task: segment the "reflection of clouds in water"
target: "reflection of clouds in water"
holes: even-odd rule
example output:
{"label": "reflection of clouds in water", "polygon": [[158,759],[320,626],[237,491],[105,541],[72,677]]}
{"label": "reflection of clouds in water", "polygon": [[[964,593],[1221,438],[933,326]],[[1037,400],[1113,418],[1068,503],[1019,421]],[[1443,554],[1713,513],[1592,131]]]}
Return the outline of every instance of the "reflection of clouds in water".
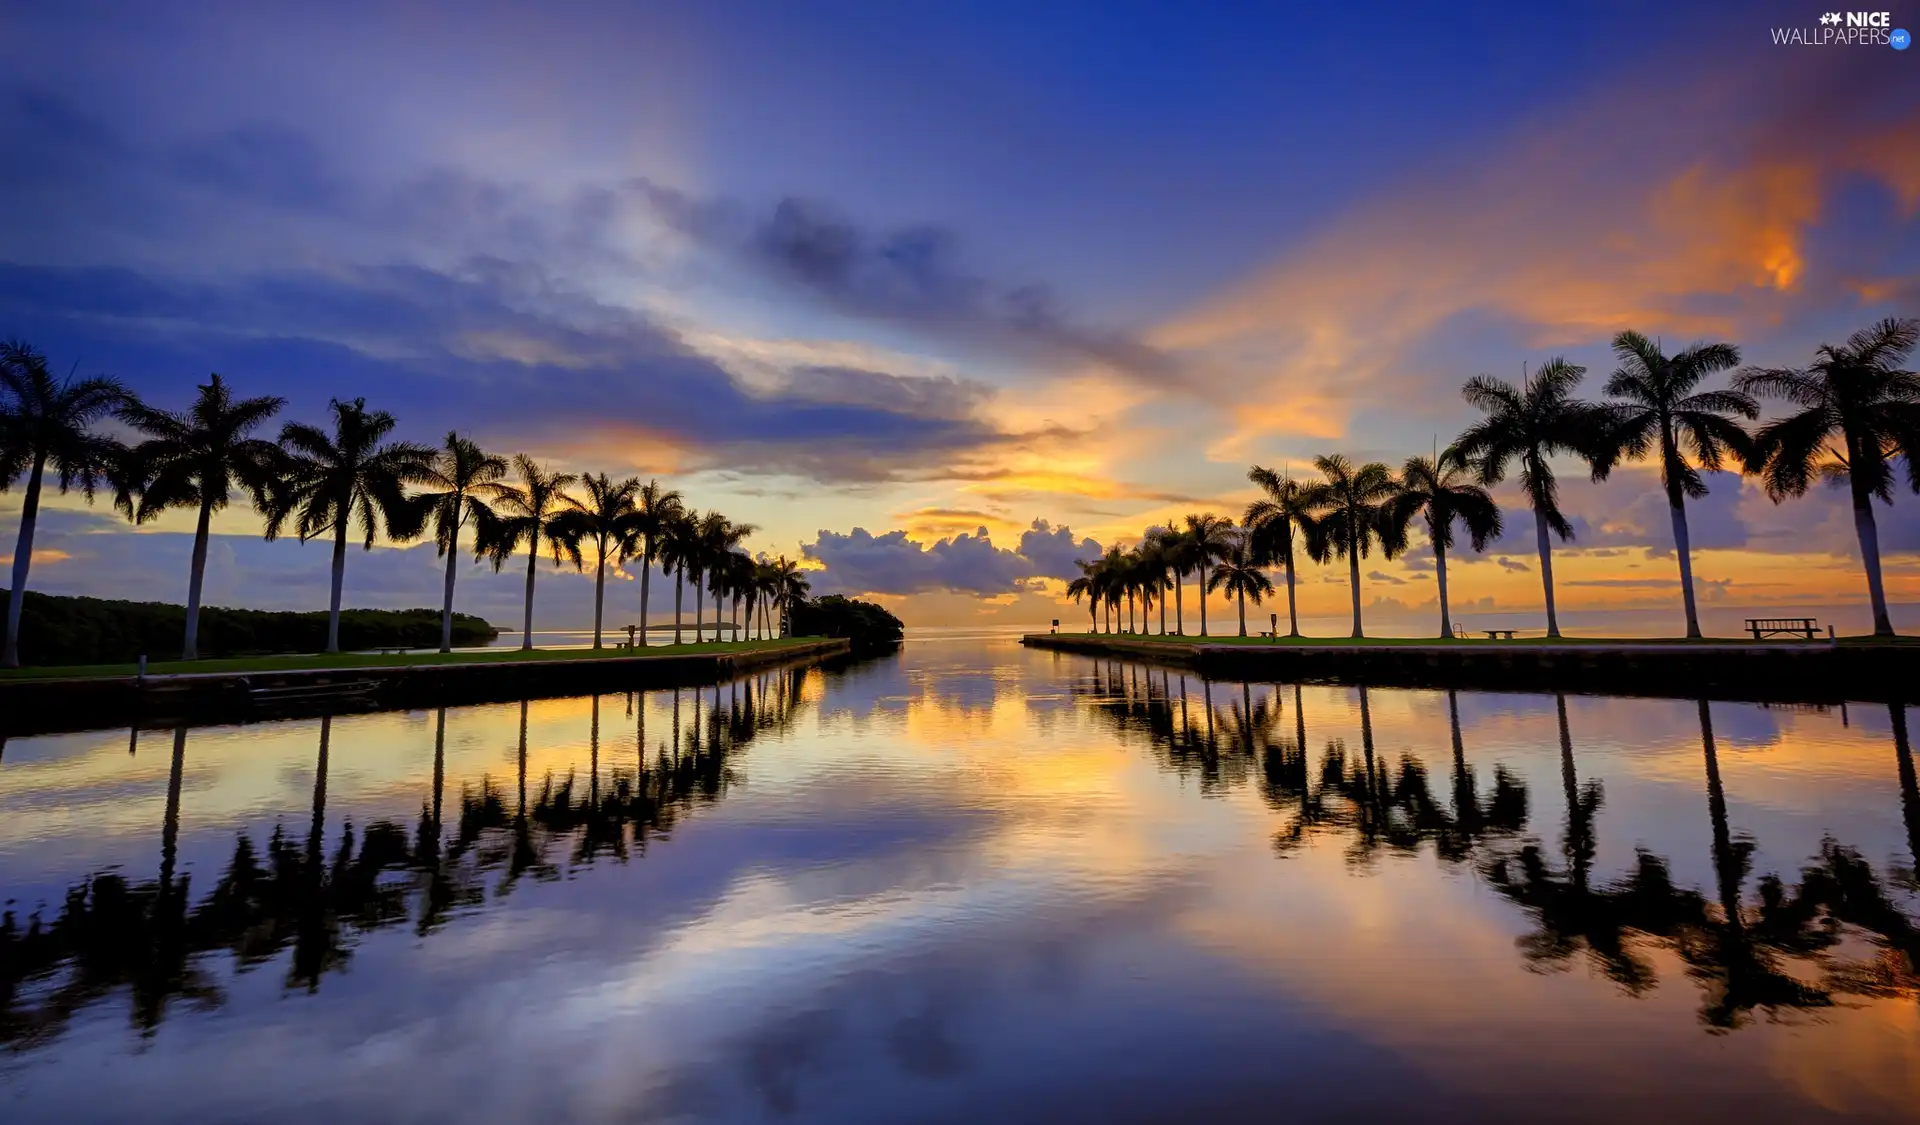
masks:
{"label": "reflection of clouds in water", "polygon": [[[1472,848],[1512,845],[1458,822],[1445,692],[1369,691],[1387,814],[1365,814],[1356,689],[1304,689],[1310,759],[1295,770],[1277,750],[1297,729],[1293,687],[1187,681],[1179,712],[1180,673],[948,640],[808,677],[805,720],[764,728],[726,761],[729,782],[623,860],[571,865],[563,838],[547,882],[534,875],[420,939],[405,925],[353,934],[351,962],[310,996],[280,999],[281,967],[234,975],[223,953],[203,958],[229,996],[216,1016],[176,1006],[145,1053],[130,1056],[124,1019],[105,1005],[17,1073],[25,1105],[104,1119],[137,1104],[156,1118],[440,1119],[456,1105],[463,1120],[1053,1120],[1095,1112],[1106,1121],[1271,1115],[1281,1085],[1288,1115],[1499,1117],[1503,1070],[1551,1065],[1556,1080],[1578,1085],[1633,1061],[1611,1037],[1640,1044],[1639,1076],[1608,1105],[1642,1110],[1687,1073],[1705,1090],[1744,1084],[1783,1113],[1805,1109],[1782,1079],[1704,1041],[1693,1020],[1701,988],[1666,961],[1653,1000],[1622,1001],[1603,980],[1527,975],[1512,942],[1534,922],[1484,883]],[[1761,843],[1744,885],[1751,900],[1764,873],[1795,881],[1820,832],[1800,806],[1824,805],[1874,863],[1903,847],[1890,741],[1829,716],[1720,703],[1712,707],[1733,831]],[[1604,781],[1591,885],[1615,886],[1645,846],[1686,894],[1716,895],[1696,709],[1688,702],[1567,697],[1578,781]],[[1559,870],[1565,817],[1554,697],[1460,693],[1465,758],[1488,816],[1496,764],[1510,766],[1530,799],[1523,835]],[[432,723],[417,715],[336,721],[327,849],[347,817],[418,815]],[[123,784],[149,797],[166,775],[162,748],[128,766],[119,735],[76,757],[86,770],[59,777],[0,764],[0,803]],[[519,706],[449,711],[449,794],[513,761]],[[304,833],[312,728],[262,725],[255,758],[290,832]],[[530,709],[531,785],[586,764],[588,701],[562,699]],[[635,717],[610,696],[601,705],[603,768],[631,769]],[[233,774],[210,767],[242,747],[208,735],[199,808],[220,809]],[[1325,820],[1279,863],[1275,836],[1302,815],[1306,789],[1322,794]],[[218,816],[185,817],[182,849],[230,850],[233,836]],[[1320,753],[1335,738],[1347,744],[1346,774],[1329,780]],[[148,816],[135,839],[151,880],[159,832]],[[649,744],[666,734],[667,698],[644,707]],[[1468,979],[1499,999],[1459,1010]],[[1762,799],[1790,781],[1800,804],[1781,808]],[[1443,1086],[1422,1078],[1442,1055],[1454,1061]],[[37,796],[9,786],[36,776],[50,786]],[[194,899],[211,891],[213,870],[201,867]],[[1434,862],[1448,833],[1463,851]],[[1796,777],[1793,762],[1833,763]]]}

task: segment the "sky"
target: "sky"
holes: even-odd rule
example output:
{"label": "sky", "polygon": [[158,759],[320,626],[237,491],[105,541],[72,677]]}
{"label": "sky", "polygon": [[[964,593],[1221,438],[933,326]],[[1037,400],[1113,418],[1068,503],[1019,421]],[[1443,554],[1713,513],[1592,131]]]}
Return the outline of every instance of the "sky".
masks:
{"label": "sky", "polygon": [[[115,374],[156,405],[179,409],[214,370],[242,393],[286,396],[286,418],[318,420],[333,397],[393,412],[402,437],[436,444],[450,431],[566,469],[654,477],[756,529],[748,549],[805,560],[817,590],[874,596],[914,625],[1023,624],[1082,615],[1059,597],[1075,561],[1193,511],[1241,512],[1252,463],[1301,470],[1321,452],[1397,463],[1445,443],[1473,419],[1460,384],[1564,355],[1604,384],[1612,334],[1630,326],[1671,343],[1727,339],[1752,363],[1790,366],[1879,317],[1920,313],[1920,53],[1875,45],[1776,46],[1776,28],[1819,29],[1820,10],[1803,4],[1375,5],[547,3],[0,4],[0,132],[16,155],[0,179],[0,334],[33,342],[61,369]],[[1842,623],[1867,623],[1851,515],[1837,493],[1774,504],[1750,482],[1719,475],[1691,517],[1701,598],[1713,607],[1830,607]],[[1671,633],[1680,605],[1667,516],[1650,468],[1634,465],[1596,486],[1570,468],[1564,502],[1580,535],[1554,562],[1563,610]],[[135,529],[68,496],[44,520],[31,584],[47,591],[184,601],[190,515]],[[259,540],[259,519],[240,504],[219,518],[207,595],[213,604],[323,608],[325,548]],[[1510,485],[1507,536],[1449,568],[1457,617],[1523,624],[1542,606],[1530,521]],[[356,554],[347,569],[351,605],[438,605],[440,569],[428,544]],[[1425,632],[1434,616],[1431,552],[1417,542],[1405,559],[1368,559],[1362,592],[1374,620]],[[1905,494],[1879,514],[1895,621],[1920,626],[1920,500]],[[520,579],[476,564],[463,573],[459,609],[517,623]],[[590,619],[590,581],[567,570],[546,580],[540,624],[575,628]],[[1348,605],[1344,566],[1303,570],[1302,614],[1332,620]],[[638,609],[635,575],[620,567],[608,595],[615,620]],[[0,551],[12,551],[19,490],[0,495]]]}

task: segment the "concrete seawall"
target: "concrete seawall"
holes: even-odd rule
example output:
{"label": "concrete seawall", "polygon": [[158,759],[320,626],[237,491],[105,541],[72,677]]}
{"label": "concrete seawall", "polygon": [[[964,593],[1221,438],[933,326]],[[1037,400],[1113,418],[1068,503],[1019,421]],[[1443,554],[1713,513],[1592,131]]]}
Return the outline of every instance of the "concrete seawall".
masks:
{"label": "concrete seawall", "polygon": [[1028,634],[1022,643],[1032,648],[1149,662],[1188,669],[1208,679],[1295,682],[1336,682],[1388,686],[1593,693],[1764,701],[1838,702],[1843,700],[1920,702],[1920,645],[1832,644],[1825,642],[1762,642],[1505,644],[1479,641],[1363,645],[1334,643],[1218,644],[1157,640],[1105,634]]}
{"label": "concrete seawall", "polygon": [[[0,736],[179,721],[226,722],[329,710],[401,709],[607,692],[707,685],[768,667],[813,663],[851,651],[844,638],[822,638],[792,645],[735,652],[653,653],[631,656],[409,665],[375,665],[304,670],[192,673],[137,678],[133,676],[0,680]],[[311,690],[313,697],[272,700],[257,699],[254,689],[286,689],[289,696]],[[329,690],[359,688],[351,698],[327,699]]]}

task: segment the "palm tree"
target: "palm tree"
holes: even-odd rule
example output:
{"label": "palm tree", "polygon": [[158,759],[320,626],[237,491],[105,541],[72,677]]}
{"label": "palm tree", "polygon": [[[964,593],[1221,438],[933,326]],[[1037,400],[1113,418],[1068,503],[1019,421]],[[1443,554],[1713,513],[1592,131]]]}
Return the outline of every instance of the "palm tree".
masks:
{"label": "palm tree", "polygon": [[1098,631],[1098,611],[1100,600],[1096,587],[1098,563],[1076,559],[1075,564],[1081,571],[1080,575],[1069,582],[1066,591],[1066,596],[1076,603],[1084,597],[1087,601],[1090,614],[1090,633]]}
{"label": "palm tree", "polygon": [[1162,541],[1150,532],[1133,551],[1135,562],[1133,576],[1142,598],[1142,632],[1149,632],[1149,616],[1156,604],[1160,612],[1160,634],[1166,633],[1166,591],[1172,587]]}
{"label": "palm tree", "polygon": [[1126,561],[1125,550],[1117,544],[1110,546],[1099,562],[1098,585],[1099,596],[1107,609],[1107,633],[1115,632],[1114,620],[1124,595],[1124,573]]}
{"label": "palm tree", "polygon": [[[694,529],[693,550],[686,563],[696,596],[695,644],[700,642],[703,610],[703,591],[702,578],[718,573],[735,547],[757,528],[751,525],[734,524],[718,511],[709,511],[702,516]],[[716,588],[716,641],[720,635],[718,593]]]}
{"label": "palm tree", "polygon": [[1607,395],[1624,401],[1613,409],[1614,434],[1610,443],[1621,456],[1638,460],[1658,449],[1663,484],[1668,500],[1681,581],[1688,638],[1701,637],[1694,591],[1685,499],[1703,497],[1708,492],[1695,465],[1717,472],[1730,454],[1745,458],[1751,451],[1751,438],[1734,417],[1752,420],[1759,414],[1754,398],[1736,390],[1694,391],[1703,377],[1738,365],[1739,349],[1728,343],[1697,343],[1669,358],[1658,343],[1635,331],[1622,331],[1611,343],[1620,364],[1605,387]]}
{"label": "palm tree", "polygon": [[1454,522],[1465,523],[1474,551],[1480,551],[1502,532],[1502,513],[1488,491],[1464,479],[1469,468],[1456,447],[1449,447],[1432,459],[1416,456],[1405,461],[1400,480],[1400,490],[1388,517],[1403,529],[1415,518],[1423,514],[1435,555],[1437,588],[1441,620],[1440,637],[1452,638],[1445,551],[1453,545]]}
{"label": "palm tree", "polygon": [[[1162,564],[1168,577],[1162,580],[1173,588],[1175,595],[1175,631],[1177,635],[1184,635],[1183,614],[1183,574],[1189,567],[1187,561],[1188,550],[1185,536],[1176,529],[1169,527],[1156,527],[1148,531],[1147,538],[1153,545],[1154,554]],[[1163,612],[1163,633],[1165,632]]]}
{"label": "palm tree", "polygon": [[1201,637],[1208,635],[1207,620],[1206,591],[1211,588],[1208,581],[1210,566],[1216,561],[1225,557],[1234,540],[1234,526],[1231,520],[1209,513],[1196,515],[1190,514],[1185,517],[1185,529],[1182,535],[1185,556],[1190,566],[1197,571],[1201,592],[1200,603]]}
{"label": "palm tree", "polygon": [[624,558],[632,552],[635,537],[634,497],[640,486],[637,477],[614,481],[604,473],[585,475],[580,482],[586,493],[586,500],[566,497],[567,508],[554,519],[552,533],[577,569],[584,569],[582,544],[592,541],[596,560],[596,572],[593,649],[602,649],[605,569],[610,558]]}
{"label": "palm tree", "polygon": [[641,634],[643,645],[648,621],[650,574],[653,564],[661,560],[661,547],[672,523],[683,511],[683,498],[677,490],[663,489],[657,480],[650,480],[636,492],[634,500],[635,528],[641,547]]}
{"label": "palm tree", "polygon": [[570,501],[565,490],[578,480],[573,474],[551,473],[524,453],[513,458],[521,483],[517,485],[496,483],[489,486],[497,518],[493,521],[491,539],[481,545],[498,571],[522,542],[528,550],[521,649],[532,650],[534,592],[537,562],[543,537],[547,540],[556,565],[560,560],[564,546],[552,534],[553,525]]}
{"label": "palm tree", "polygon": [[1300,637],[1297,618],[1295,557],[1296,533],[1312,541],[1320,534],[1314,515],[1319,500],[1314,487],[1256,465],[1249,471],[1249,479],[1266,493],[1265,497],[1248,505],[1242,522],[1252,536],[1250,546],[1256,561],[1262,566],[1281,565],[1286,581],[1291,637]]}
{"label": "palm tree", "polygon": [[711,569],[710,582],[716,601],[716,641],[721,640],[721,626],[724,616],[723,599],[732,598],[733,612],[730,619],[734,627],[734,640],[740,640],[738,616],[741,598],[746,589],[752,564],[752,558],[740,550],[728,550],[719,556]]}
{"label": "palm tree", "polygon": [[461,529],[470,519],[476,527],[476,556],[483,555],[495,533],[496,516],[488,499],[509,469],[505,458],[484,453],[473,441],[449,430],[442,448],[417,483],[428,489],[414,498],[426,510],[426,518],[433,528],[436,546],[447,561],[444,581],[441,653],[451,651],[453,605]]}
{"label": "palm tree", "polygon": [[1767,423],[1755,436],[1748,469],[1759,472],[1773,500],[1804,494],[1816,473],[1836,483],[1844,479],[1849,485],[1877,636],[1894,635],[1882,581],[1877,527],[1871,500],[1891,503],[1895,480],[1892,460],[1904,459],[1910,487],[1920,493],[1920,375],[1899,367],[1920,340],[1920,319],[1888,319],[1851,335],[1843,346],[1822,345],[1806,370],[1745,368],[1734,383],[1739,392],[1785,399],[1801,412]]}
{"label": "palm tree", "polygon": [[1314,487],[1309,495],[1325,513],[1319,520],[1323,532],[1308,543],[1311,556],[1319,563],[1343,557],[1349,560],[1354,638],[1363,638],[1360,559],[1369,555],[1377,543],[1384,557],[1391,559],[1405,547],[1405,528],[1392,520],[1392,512],[1400,487],[1385,463],[1371,462],[1356,468],[1345,456],[1336,454],[1317,457],[1314,464],[1326,477],[1325,483]]}
{"label": "palm tree", "polygon": [[1535,517],[1537,546],[1541,566],[1549,638],[1559,638],[1551,564],[1550,530],[1566,542],[1574,537],[1574,530],[1558,507],[1557,483],[1548,459],[1555,454],[1572,453],[1588,460],[1596,480],[1605,478],[1609,462],[1606,446],[1611,430],[1610,412],[1570,397],[1586,369],[1556,357],[1541,367],[1519,387],[1484,374],[1469,380],[1462,390],[1468,402],[1488,415],[1461,435],[1456,444],[1461,457],[1475,465],[1481,484],[1492,486],[1503,480],[1509,461],[1520,461],[1519,483],[1527,495]]}
{"label": "palm tree", "polygon": [[773,596],[781,624],[778,634],[785,637],[792,605],[805,599],[810,589],[810,583],[796,563],[781,554],[772,565],[774,577]]}
{"label": "palm tree", "polygon": [[148,437],[132,451],[139,479],[139,503],[135,513],[136,523],[144,523],[173,508],[194,508],[199,511],[191,562],[182,660],[198,659],[197,634],[212,514],[226,508],[235,484],[247,491],[257,509],[265,509],[283,457],[276,443],[248,436],[284,406],[284,398],[267,396],[235,401],[228,386],[216,372],[199,392],[192,406],[183,413],[164,411],[134,402],[121,411],[123,421]]}
{"label": "palm tree", "polygon": [[418,535],[425,510],[407,501],[404,485],[425,479],[432,468],[433,450],[416,444],[385,440],[397,423],[387,411],[367,411],[363,397],[348,402],[332,399],[333,435],[305,423],[286,423],[279,438],[287,459],[282,477],[268,506],[265,538],[276,539],[291,517],[301,543],[331,532],[333,536],[330,605],[326,652],[339,652],[339,621],[349,529],[357,521],[364,534],[364,548],[370,550],[382,526],[389,538],[400,542]]}
{"label": "palm tree", "polygon": [[674,645],[682,644],[683,581],[690,564],[699,553],[700,545],[697,532],[700,516],[696,510],[683,508],[666,516],[656,548],[663,569],[672,568],[675,580],[675,602]]}
{"label": "palm tree", "polygon": [[25,473],[27,481],[13,563],[4,646],[0,666],[19,667],[19,633],[41,494],[47,468],[54,469],[58,488],[63,494],[77,485],[90,503],[102,481],[116,486],[115,507],[132,515],[132,498],[123,474],[126,449],[117,441],[93,432],[93,426],[127,405],[130,396],[117,380],[107,377],[54,379],[42,354],[20,341],[0,343],[0,492]]}
{"label": "palm tree", "polygon": [[1243,535],[1235,540],[1224,559],[1220,560],[1209,579],[1205,592],[1209,593],[1218,588],[1224,588],[1227,594],[1238,599],[1239,636],[1247,637],[1245,614],[1246,601],[1250,595],[1256,605],[1261,603],[1263,596],[1274,592],[1273,582],[1267,578],[1249,545],[1247,536]]}

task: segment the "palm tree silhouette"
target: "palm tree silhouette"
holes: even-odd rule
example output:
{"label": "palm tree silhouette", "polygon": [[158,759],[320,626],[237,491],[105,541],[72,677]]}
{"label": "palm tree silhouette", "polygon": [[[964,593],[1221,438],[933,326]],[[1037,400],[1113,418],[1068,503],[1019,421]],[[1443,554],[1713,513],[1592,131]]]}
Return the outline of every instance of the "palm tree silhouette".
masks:
{"label": "palm tree silhouette", "polygon": [[1252,535],[1251,547],[1256,561],[1263,566],[1279,565],[1283,569],[1286,583],[1290,627],[1289,636],[1299,637],[1296,596],[1295,552],[1297,535],[1308,541],[1316,541],[1321,532],[1314,516],[1316,497],[1313,487],[1255,464],[1249,472],[1249,479],[1267,494],[1247,506],[1242,523]]}
{"label": "palm tree silhouette", "polygon": [[126,450],[117,440],[92,432],[95,425],[129,404],[129,394],[117,380],[107,377],[54,379],[42,354],[20,341],[0,343],[0,492],[25,473],[27,481],[13,562],[4,648],[0,653],[0,666],[16,667],[20,664],[19,631],[45,473],[51,467],[61,494],[76,486],[90,503],[102,481],[116,486],[116,508],[132,515],[132,497],[125,476]]}
{"label": "palm tree silhouette", "polygon": [[1205,592],[1210,593],[1217,588],[1223,588],[1227,594],[1238,601],[1239,637],[1247,636],[1245,612],[1249,595],[1257,606],[1264,596],[1274,591],[1273,583],[1266,576],[1249,548],[1246,536],[1236,537],[1225,558],[1219,561],[1210,578]]}
{"label": "palm tree silhouette", "polygon": [[682,508],[665,516],[657,549],[663,569],[671,568],[675,577],[674,645],[682,644],[682,626],[684,579],[689,565],[701,550],[697,532],[700,515],[693,509]]}
{"label": "palm tree silhouette", "polygon": [[1081,570],[1080,576],[1071,580],[1066,589],[1066,596],[1072,601],[1077,603],[1084,597],[1087,601],[1090,614],[1090,633],[1097,632],[1099,597],[1095,587],[1098,564],[1076,559],[1075,565]]}
{"label": "palm tree silhouette", "polygon": [[1183,555],[1189,566],[1197,572],[1201,591],[1200,601],[1201,637],[1208,635],[1206,593],[1210,586],[1208,580],[1210,567],[1216,561],[1224,558],[1235,538],[1233,521],[1210,513],[1186,515],[1182,538]]}
{"label": "palm tree silhouette", "polygon": [[1373,461],[1357,468],[1345,457],[1339,454],[1316,457],[1315,464],[1327,480],[1311,489],[1310,497],[1325,514],[1318,519],[1322,534],[1309,540],[1309,548],[1318,563],[1344,557],[1349,562],[1354,638],[1363,638],[1360,558],[1368,556],[1377,543],[1384,557],[1391,559],[1406,547],[1405,527],[1391,518],[1399,487],[1386,465]]}
{"label": "palm tree silhouette", "polygon": [[333,538],[330,604],[326,652],[339,652],[339,623],[349,529],[357,521],[364,534],[364,548],[370,550],[382,526],[391,540],[402,541],[418,536],[426,512],[406,499],[405,486],[428,478],[434,451],[416,444],[385,440],[396,424],[391,413],[366,410],[364,398],[348,402],[332,399],[333,435],[307,423],[286,423],[279,440],[287,455],[284,473],[267,512],[265,539],[275,540],[291,518],[301,543],[332,532]]}
{"label": "palm tree silhouette", "polygon": [[138,478],[139,503],[134,515],[137,523],[146,522],[173,508],[196,508],[198,516],[191,562],[182,660],[197,660],[199,617],[212,514],[225,508],[236,485],[248,492],[257,510],[265,508],[280,470],[282,450],[273,442],[248,436],[280,410],[286,400],[271,395],[235,401],[227,384],[216,373],[202,386],[191,408],[178,414],[131,402],[122,412],[122,420],[146,437],[132,452]]}
{"label": "palm tree silhouette", "polygon": [[655,480],[651,479],[638,489],[634,498],[634,524],[641,548],[641,587],[640,638],[644,648],[649,609],[650,573],[654,564],[661,561],[661,548],[673,522],[684,510],[683,499],[679,491],[665,489]]}
{"label": "palm tree silhouette", "polygon": [[1399,494],[1393,502],[1390,519],[1403,529],[1417,516],[1424,515],[1435,555],[1437,591],[1441,618],[1440,637],[1452,638],[1453,630],[1449,609],[1446,552],[1453,544],[1454,522],[1465,523],[1474,550],[1479,551],[1502,532],[1502,518],[1497,504],[1486,490],[1463,479],[1469,467],[1454,446],[1432,459],[1417,456],[1407,459],[1401,474]]}
{"label": "palm tree silhouette", "polygon": [[1147,537],[1152,542],[1154,555],[1163,565],[1175,594],[1175,635],[1184,635],[1183,602],[1183,575],[1191,566],[1189,559],[1190,552],[1187,537],[1177,529],[1169,527],[1157,527],[1149,530]]}
{"label": "palm tree silhouette", "polygon": [[1159,631],[1162,636],[1167,633],[1166,592],[1173,588],[1174,580],[1170,575],[1171,565],[1164,528],[1149,529],[1136,549],[1139,565],[1139,578],[1143,595],[1150,605],[1157,605],[1159,610]]}
{"label": "palm tree silhouette", "polygon": [[1904,459],[1910,487],[1920,493],[1920,374],[1898,368],[1920,341],[1920,319],[1888,319],[1851,335],[1843,346],[1821,345],[1812,364],[1804,369],[1744,368],[1734,383],[1739,392],[1786,400],[1800,412],[1766,423],[1755,436],[1748,468],[1761,476],[1773,500],[1805,494],[1816,473],[1835,483],[1844,479],[1849,485],[1877,636],[1894,635],[1883,586],[1877,525],[1871,501],[1892,502],[1895,478],[1892,460]]}
{"label": "palm tree silhouette", "polygon": [[810,589],[810,583],[796,563],[781,555],[771,564],[773,569],[773,606],[779,614],[780,625],[778,635],[785,637],[791,618],[791,610],[794,604],[805,599]]}
{"label": "palm tree silhouette", "polygon": [[416,483],[427,489],[414,497],[414,502],[424,507],[440,554],[446,558],[440,652],[451,651],[454,596],[461,528],[471,519],[475,527],[475,555],[482,556],[495,534],[496,515],[489,501],[509,467],[504,457],[484,453],[473,441],[449,430],[443,446]]}
{"label": "palm tree silhouette", "polygon": [[[700,642],[703,610],[703,578],[714,575],[727,565],[727,560],[737,545],[756,529],[753,525],[735,524],[718,511],[710,511],[701,516],[694,530],[694,548],[685,564],[696,594],[695,644]],[[720,636],[718,594],[716,590],[715,640]]]}
{"label": "palm tree silhouette", "polygon": [[566,490],[578,480],[574,475],[552,473],[525,454],[517,454],[513,462],[521,480],[519,485],[495,483],[488,488],[496,509],[491,538],[480,544],[498,571],[522,542],[527,545],[527,573],[525,583],[522,650],[532,650],[534,592],[537,562],[542,540],[546,540],[556,565],[560,562],[564,549],[560,540],[551,536],[554,523],[569,506]]}
{"label": "palm tree silhouette", "polygon": [[1622,331],[1611,343],[1620,363],[1604,390],[1610,397],[1626,400],[1612,408],[1613,431],[1609,444],[1616,455],[1636,460],[1658,451],[1662,481],[1668,500],[1681,581],[1688,638],[1700,638],[1685,506],[1686,498],[1702,498],[1708,492],[1695,465],[1717,472],[1730,454],[1743,459],[1752,453],[1751,438],[1734,418],[1754,419],[1758,414],[1757,402],[1747,394],[1735,390],[1694,391],[1708,374],[1733,368],[1740,362],[1738,348],[1728,343],[1697,343],[1669,358],[1658,343],[1635,331]]}
{"label": "palm tree silhouette", "polygon": [[1595,479],[1604,479],[1608,468],[1609,411],[1570,397],[1586,369],[1555,357],[1517,387],[1491,376],[1476,376],[1463,387],[1468,402],[1488,415],[1464,432],[1456,443],[1461,458],[1476,465],[1481,484],[1492,486],[1503,480],[1509,461],[1520,461],[1519,483],[1528,497],[1535,519],[1549,638],[1559,638],[1551,564],[1549,529],[1564,541],[1573,539],[1575,531],[1558,506],[1557,483],[1548,460],[1555,453],[1572,453],[1589,460]]}
{"label": "palm tree silhouette", "polygon": [[601,473],[585,475],[580,482],[586,493],[586,500],[566,497],[567,508],[553,520],[552,534],[578,570],[585,568],[581,546],[590,540],[594,547],[596,567],[593,649],[602,649],[605,569],[610,558],[623,559],[632,553],[635,539],[634,497],[640,486],[636,477],[615,481]]}

